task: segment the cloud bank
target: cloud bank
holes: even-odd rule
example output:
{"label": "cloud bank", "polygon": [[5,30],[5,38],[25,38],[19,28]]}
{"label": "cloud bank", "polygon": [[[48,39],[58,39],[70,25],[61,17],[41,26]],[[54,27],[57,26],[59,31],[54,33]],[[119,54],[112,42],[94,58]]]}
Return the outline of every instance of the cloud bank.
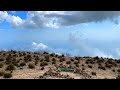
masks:
{"label": "cloud bank", "polygon": [[5,11],[0,11],[0,20],[9,22],[13,27],[18,28],[22,28],[33,29],[49,27],[55,28],[59,28],[61,26],[67,26],[79,24],[85,23],[96,22],[100,22],[106,20],[110,20],[115,22],[115,24],[118,24],[117,20],[115,19],[120,16],[120,11],[28,11],[27,13],[27,17],[26,19],[22,19],[18,16],[13,15],[9,14]]}

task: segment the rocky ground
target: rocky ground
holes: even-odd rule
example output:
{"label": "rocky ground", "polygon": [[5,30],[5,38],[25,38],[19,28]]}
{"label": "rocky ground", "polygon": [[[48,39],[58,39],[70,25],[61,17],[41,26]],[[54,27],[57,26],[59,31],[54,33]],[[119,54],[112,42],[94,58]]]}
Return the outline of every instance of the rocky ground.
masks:
{"label": "rocky ground", "polygon": [[8,78],[13,79],[119,79],[120,77],[120,60],[110,58],[94,57],[68,57],[68,56],[53,54],[55,53],[50,54],[46,52],[42,53],[24,52],[16,51],[13,50],[9,51],[0,51],[0,79],[4,79]]}

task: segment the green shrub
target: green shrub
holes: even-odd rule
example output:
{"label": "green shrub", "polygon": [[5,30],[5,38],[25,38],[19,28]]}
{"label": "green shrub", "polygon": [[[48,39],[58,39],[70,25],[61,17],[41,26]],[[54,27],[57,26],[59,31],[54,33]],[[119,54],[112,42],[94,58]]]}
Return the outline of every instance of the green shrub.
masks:
{"label": "green shrub", "polygon": [[9,70],[10,71],[15,70],[15,66],[12,64],[11,64],[7,66],[5,70]]}
{"label": "green shrub", "polygon": [[76,60],[74,63],[75,64],[79,64]]}
{"label": "green shrub", "polygon": [[0,63],[0,68],[4,67],[3,66],[3,63]]}
{"label": "green shrub", "polygon": [[3,77],[6,78],[11,78],[12,76],[12,74],[10,73],[4,73]]}
{"label": "green shrub", "polygon": [[53,63],[55,61],[57,60],[54,58],[52,58]]}
{"label": "green shrub", "polygon": [[25,66],[27,64],[25,62],[21,62],[20,65],[21,66]]}
{"label": "green shrub", "polygon": [[82,70],[85,70],[85,68],[82,68]]}
{"label": "green shrub", "polygon": [[31,69],[35,68],[34,64],[30,63],[29,62],[28,67]]}
{"label": "green shrub", "polygon": [[76,64],[76,67],[79,67],[79,64]]}

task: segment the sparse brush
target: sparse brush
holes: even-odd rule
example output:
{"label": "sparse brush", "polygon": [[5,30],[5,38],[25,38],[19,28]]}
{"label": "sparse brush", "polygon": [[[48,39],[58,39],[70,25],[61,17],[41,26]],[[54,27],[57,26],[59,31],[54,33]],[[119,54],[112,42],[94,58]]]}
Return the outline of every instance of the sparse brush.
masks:
{"label": "sparse brush", "polygon": [[96,59],[98,60],[100,58],[97,56],[93,58]]}
{"label": "sparse brush", "polygon": [[33,63],[29,63],[28,66],[28,68],[32,69],[35,68],[34,64]]}
{"label": "sparse brush", "polygon": [[115,69],[111,70],[114,72],[115,72]]}
{"label": "sparse brush", "polygon": [[51,53],[50,56],[54,57],[55,55],[55,53]]}
{"label": "sparse brush", "polygon": [[92,68],[92,65],[88,65],[89,68]]}
{"label": "sparse brush", "polygon": [[118,63],[120,63],[120,59],[115,61]]}
{"label": "sparse brush", "polygon": [[75,60],[71,58],[70,60],[73,62]]}
{"label": "sparse brush", "polygon": [[65,61],[65,58],[60,58],[60,62],[61,62]]}
{"label": "sparse brush", "polygon": [[120,69],[118,69],[117,72],[120,72]]}
{"label": "sparse brush", "polygon": [[116,79],[120,79],[120,75],[117,75]]}
{"label": "sparse brush", "polygon": [[4,71],[0,71],[0,76],[3,76],[4,75]]}
{"label": "sparse brush", "polygon": [[74,63],[75,64],[79,64],[76,60]]}
{"label": "sparse brush", "polygon": [[15,66],[12,64],[11,64],[7,66],[5,70],[9,70],[10,71],[15,70]]}
{"label": "sparse brush", "polygon": [[41,70],[44,70],[44,67],[41,67]]}
{"label": "sparse brush", "polygon": [[66,64],[71,64],[71,61],[67,61]]}
{"label": "sparse brush", "polygon": [[21,66],[25,66],[27,64],[25,62],[21,62],[20,65]]}
{"label": "sparse brush", "polygon": [[0,61],[4,61],[3,57],[2,59],[1,57]]}
{"label": "sparse brush", "polygon": [[40,63],[40,66],[44,66],[48,65],[48,63],[44,61]]}
{"label": "sparse brush", "polygon": [[91,72],[91,74],[96,76],[96,72]]}
{"label": "sparse brush", "polygon": [[56,64],[56,61],[53,61],[52,64]]}
{"label": "sparse brush", "polygon": [[4,67],[3,66],[3,63],[0,63],[0,68]]}
{"label": "sparse brush", "polygon": [[57,60],[54,58],[52,58],[53,63],[55,61]]}
{"label": "sparse brush", "polygon": [[12,74],[10,73],[4,73],[3,77],[6,78],[11,78],[12,76]]}
{"label": "sparse brush", "polygon": [[101,65],[100,65],[97,67],[103,70],[106,70],[106,68]]}
{"label": "sparse brush", "polygon": [[85,70],[85,68],[82,68],[82,70]]}
{"label": "sparse brush", "polygon": [[108,68],[111,68],[112,66],[112,65],[107,63],[104,65]]}
{"label": "sparse brush", "polygon": [[79,64],[76,64],[76,67],[79,67]]}

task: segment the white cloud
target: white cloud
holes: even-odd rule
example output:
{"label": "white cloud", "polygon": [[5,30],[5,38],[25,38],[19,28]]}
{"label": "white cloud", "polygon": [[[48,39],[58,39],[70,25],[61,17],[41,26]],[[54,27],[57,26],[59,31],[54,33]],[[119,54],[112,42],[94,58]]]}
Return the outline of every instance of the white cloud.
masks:
{"label": "white cloud", "polygon": [[117,54],[118,55],[120,56],[120,48],[118,48],[115,50]]}
{"label": "white cloud", "polygon": [[11,13],[15,14],[17,12],[15,11],[11,11]]}
{"label": "white cloud", "polygon": [[109,54],[106,54],[106,53],[102,51],[97,48],[94,48],[93,53],[94,51],[94,56],[97,56],[106,58],[106,57],[110,58],[114,58],[113,55]]}
{"label": "white cloud", "polygon": [[36,42],[32,42],[32,48],[35,50],[47,50],[48,48],[48,46],[42,43],[37,44]]}
{"label": "white cloud", "polygon": [[100,49],[89,46],[91,45],[87,46],[89,45],[85,43],[85,41],[80,38],[76,37],[76,35],[74,34],[70,34],[69,39],[69,40],[71,44],[72,45],[76,48],[80,49],[79,50],[83,49],[81,50],[85,51],[86,55],[93,56],[105,57],[114,58],[113,55],[109,54],[107,54],[103,51],[100,50]]}
{"label": "white cloud", "polygon": [[14,28],[20,28],[23,22],[23,21],[20,17],[8,14],[6,11],[0,11],[0,21],[6,21],[10,23]]}
{"label": "white cloud", "polygon": [[27,28],[31,29],[36,28],[42,28],[46,27],[59,28],[61,26],[68,26],[80,24],[83,24],[88,25],[84,23],[96,22],[100,22],[108,19],[115,22],[116,23],[118,22],[115,20],[113,20],[120,16],[120,11],[28,11],[27,16],[27,18],[25,19],[21,19],[20,17],[8,14],[6,11],[0,11],[0,20],[6,21],[10,23],[13,27],[18,28]]}

